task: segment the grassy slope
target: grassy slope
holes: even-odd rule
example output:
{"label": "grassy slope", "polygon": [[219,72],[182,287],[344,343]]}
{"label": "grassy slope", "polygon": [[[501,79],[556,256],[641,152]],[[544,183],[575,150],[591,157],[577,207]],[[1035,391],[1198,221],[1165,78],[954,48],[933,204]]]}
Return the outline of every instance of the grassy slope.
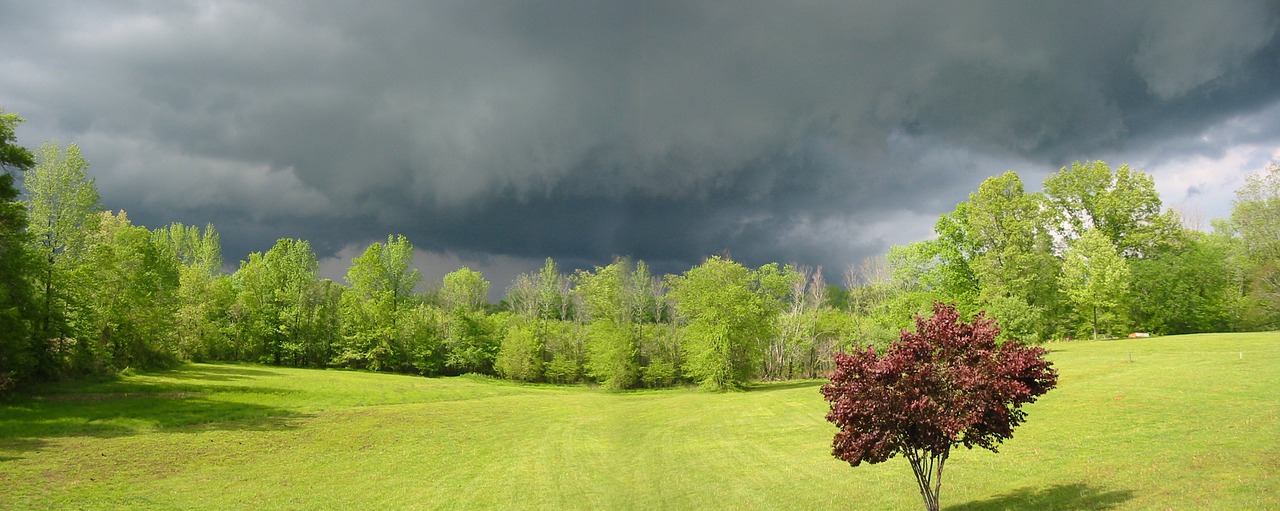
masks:
{"label": "grassy slope", "polygon": [[[40,398],[0,404],[0,509],[362,509],[511,508],[534,509],[917,509],[921,505],[905,460],[852,468],[828,455],[831,433],[816,382],[769,384],[746,393],[714,394],[685,390],[608,394],[593,389],[526,386],[466,378],[428,379],[407,376],[230,365],[190,365],[181,370],[128,377],[118,382],[58,389]],[[961,450],[948,462],[942,493],[944,507],[954,510],[1041,509],[1280,509],[1280,333],[1204,335],[1053,345],[1051,357],[1062,374],[1060,387],[1030,408],[1030,419],[998,453]]]}

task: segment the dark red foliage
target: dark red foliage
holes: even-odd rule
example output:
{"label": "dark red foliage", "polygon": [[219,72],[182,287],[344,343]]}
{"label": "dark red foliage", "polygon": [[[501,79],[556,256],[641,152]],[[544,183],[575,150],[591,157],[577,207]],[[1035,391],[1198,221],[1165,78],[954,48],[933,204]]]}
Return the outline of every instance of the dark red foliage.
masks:
{"label": "dark red foliage", "polygon": [[916,317],[916,333],[902,332],[900,340],[890,345],[884,354],[878,357],[873,348],[835,356],[836,368],[820,391],[832,407],[826,418],[840,428],[833,441],[833,455],[856,466],[863,462],[878,463],[898,455],[923,454],[945,460],[951,446],[982,447],[996,452],[998,443],[1011,437],[1014,428],[1026,419],[1022,407],[1056,386],[1057,373],[1043,357],[1045,350],[1011,341],[996,345],[999,329],[995,322],[981,314],[971,323],[962,322],[954,307],[936,302],[932,318]]}

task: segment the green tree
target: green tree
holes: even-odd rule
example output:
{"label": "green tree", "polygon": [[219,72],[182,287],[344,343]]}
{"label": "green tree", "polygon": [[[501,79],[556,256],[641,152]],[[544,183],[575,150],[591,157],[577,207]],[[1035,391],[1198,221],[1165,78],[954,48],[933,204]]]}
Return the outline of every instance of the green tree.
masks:
{"label": "green tree", "polygon": [[98,230],[102,210],[94,181],[87,176],[88,162],[83,159],[78,146],[72,144],[63,152],[55,142],[43,144],[36,154],[35,165],[23,181],[27,192],[31,250],[39,256],[41,266],[34,276],[41,303],[35,332],[42,371],[50,373],[60,371],[64,362],[56,360],[66,344],[72,343],[82,361],[88,361],[90,344],[93,335],[84,316],[88,309],[88,291],[94,285],[86,259],[90,239]]}
{"label": "green tree", "polygon": [[308,241],[282,237],[267,253],[251,253],[232,277],[237,289],[237,300],[231,314],[236,318],[236,350],[242,359],[255,360],[264,363],[298,365],[318,365],[326,359],[328,354],[308,356],[314,350],[310,344],[323,325],[332,325],[332,321],[321,317],[317,310],[324,305],[317,297],[328,295],[317,292],[317,286],[325,286],[318,278],[318,261]]}
{"label": "green tree", "polygon": [[386,244],[374,243],[360,256],[354,260],[346,278],[351,287],[344,295],[343,310],[346,349],[343,359],[376,370],[404,368],[409,367],[409,345],[414,333],[405,331],[402,318],[410,312],[418,299],[412,291],[421,280],[420,271],[412,267],[413,248],[405,236],[389,236]]}
{"label": "green tree", "polygon": [[1162,204],[1151,176],[1123,165],[1113,171],[1106,163],[1099,161],[1076,162],[1044,180],[1044,192],[1055,218],[1049,225],[1055,232],[1056,238],[1066,243],[1076,239],[1089,229],[1096,229],[1106,237],[1124,258],[1140,258],[1174,241],[1181,232],[1180,223],[1172,211],[1161,211]]}
{"label": "green tree", "polygon": [[779,283],[785,283],[782,272],[774,265],[753,271],[731,260],[716,256],[691,269],[683,275],[669,278],[670,296],[674,299],[676,311],[686,322],[684,337],[685,366],[687,374],[704,387],[714,389],[740,388],[755,376],[761,362],[764,344],[773,336],[781,306],[779,291],[785,296],[786,288],[777,289]]}
{"label": "green tree", "polygon": [[[575,381],[582,375],[587,356],[583,330],[569,324],[573,319],[575,297],[570,279],[561,273],[553,259],[547,258],[539,271],[518,275],[508,290],[504,302],[515,315],[504,320],[506,332],[501,342],[497,357],[503,360],[503,367],[521,368],[522,379],[530,380],[542,378],[542,369],[549,368],[555,381]],[[470,353],[486,353],[477,347],[461,344]],[[531,371],[540,371],[535,377]],[[479,341],[483,337],[471,337]]]}
{"label": "green tree", "polygon": [[1240,236],[1242,253],[1245,266],[1247,293],[1246,325],[1251,328],[1268,330],[1280,328],[1280,165],[1272,164],[1266,169],[1248,177],[1244,186],[1237,191],[1231,215],[1231,224]]}
{"label": "green tree", "polygon": [[921,242],[918,250],[928,258],[937,258],[937,293],[945,299],[957,304],[958,309],[965,313],[976,308],[980,286],[973,267],[973,262],[979,252],[974,239],[969,233],[970,204],[966,202],[958,203],[954,211],[940,216],[934,227],[937,238],[931,241]]}
{"label": "green tree", "polygon": [[1092,317],[1093,338],[1097,340],[1099,325],[1099,313],[1110,314],[1123,302],[1130,285],[1130,272],[1124,260],[1102,231],[1087,229],[1069,247],[1065,255],[1062,272],[1057,280],[1078,312]]}
{"label": "green tree", "polygon": [[789,379],[804,374],[805,361],[821,346],[821,336],[820,323],[823,311],[826,307],[826,287],[821,268],[812,269],[806,267],[788,268],[795,275],[790,278],[791,284],[786,301],[778,321],[778,333],[769,344],[763,366],[763,376],[767,379]]}
{"label": "green tree", "polygon": [[[1054,310],[1058,300],[1053,277],[1059,268],[1052,254],[1052,240],[1044,213],[1046,209],[1041,194],[1026,194],[1017,173],[1011,171],[984,181],[976,194],[970,194],[966,232],[976,252],[970,263],[979,286],[978,301],[980,308],[992,310],[994,318],[1004,323],[1006,331],[1025,340],[1039,339],[1045,335],[1039,330],[1046,312]],[[1016,316],[1023,321],[1012,321]]]}
{"label": "green tree", "polygon": [[98,230],[91,236],[86,257],[93,286],[84,289],[87,313],[82,316],[93,327],[94,359],[98,371],[116,371],[127,367],[144,368],[165,366],[177,361],[176,329],[175,318],[178,307],[177,295],[180,282],[179,261],[170,247],[158,241],[147,228],[133,225],[122,210],[119,214],[103,213]]}
{"label": "green tree", "polygon": [[29,247],[31,242],[27,229],[27,213],[25,205],[18,201],[18,189],[14,186],[15,180],[14,172],[24,172],[34,166],[34,158],[30,151],[16,144],[15,129],[23,120],[14,113],[6,113],[0,108],[0,393],[29,377],[36,368],[36,356],[31,341],[31,323],[36,310],[35,297],[29,276],[35,272],[37,263]]}
{"label": "green tree", "polygon": [[504,332],[499,350],[494,365],[498,374],[506,378],[522,381],[535,381],[543,378],[544,354],[543,340],[538,334],[535,327],[529,322],[520,320],[514,314]]}
{"label": "green tree", "polygon": [[1230,330],[1239,314],[1241,303],[1242,271],[1231,256],[1231,240],[1224,234],[1207,234],[1196,231],[1190,231],[1183,236],[1184,242],[1156,256],[1130,262],[1133,287],[1133,315],[1139,329],[1160,334],[1177,334],[1203,332],[1220,332]]}
{"label": "green tree", "polygon": [[202,231],[197,227],[174,223],[167,227],[155,230],[154,236],[157,242],[165,245],[181,263],[176,311],[178,352],[181,358],[196,360],[233,358],[227,335],[229,328],[227,322],[228,312],[234,300],[229,280],[222,272],[221,239],[211,223]]}
{"label": "green tree", "polygon": [[439,292],[439,299],[445,310],[452,310],[459,307],[469,311],[481,311],[488,303],[487,296],[491,285],[480,272],[464,267],[447,274],[443,277],[442,287]]}
{"label": "green tree", "polygon": [[679,362],[676,348],[658,325],[668,314],[666,302],[662,295],[662,285],[651,274],[643,260],[633,264],[627,258],[618,258],[608,266],[595,268],[592,272],[580,271],[574,276],[574,290],[580,301],[578,318],[586,322],[589,360],[588,373],[610,389],[630,388],[642,382],[652,386],[668,384],[676,378]]}

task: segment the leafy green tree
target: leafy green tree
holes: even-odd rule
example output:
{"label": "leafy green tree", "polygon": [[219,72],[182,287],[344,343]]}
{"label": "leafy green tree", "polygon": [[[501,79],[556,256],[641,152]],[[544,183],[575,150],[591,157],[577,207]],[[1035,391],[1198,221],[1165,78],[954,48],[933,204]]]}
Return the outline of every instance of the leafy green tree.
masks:
{"label": "leafy green tree", "polygon": [[503,327],[510,324],[507,318],[500,315],[492,316],[481,313],[470,313],[462,309],[455,309],[447,313],[445,321],[446,356],[445,365],[446,374],[463,374],[467,373],[492,374],[504,334]]}
{"label": "leafy green tree", "polygon": [[589,365],[588,371],[591,376],[608,388],[616,390],[632,387],[639,381],[640,371],[639,359],[639,331],[631,327],[640,325],[632,317],[635,311],[630,302],[636,298],[628,287],[628,262],[620,259],[605,267],[596,267],[593,272],[580,271],[574,276],[575,290],[582,299],[582,313],[587,319]]}
{"label": "leafy green tree", "polygon": [[[444,310],[443,323],[444,332],[442,349],[445,356],[444,370],[457,374],[470,372],[487,374],[497,370],[510,369],[509,377],[530,381],[538,379],[540,373],[534,376],[535,369],[540,369],[542,357],[540,346],[535,355],[529,355],[528,347],[524,346],[510,354],[502,367],[496,366],[508,335],[519,336],[523,331],[512,326],[518,320],[506,316],[494,317],[488,314],[488,293],[491,286],[481,273],[464,267],[444,276],[439,297]],[[521,356],[533,357],[528,359],[520,359],[520,371],[515,371],[514,361]],[[534,343],[542,342],[542,337],[535,335]]]}
{"label": "leafy green tree", "polygon": [[771,340],[766,350],[762,376],[766,379],[790,379],[797,375],[800,358],[812,351],[818,341],[820,312],[825,306],[825,284],[821,268],[793,267],[788,266],[790,287],[778,321],[777,335]]}
{"label": "leafy green tree", "polygon": [[488,303],[487,296],[491,285],[480,272],[464,267],[444,275],[442,286],[439,292],[439,298],[444,309],[451,310],[460,307],[470,311],[481,311]]}
{"label": "leafy green tree", "polygon": [[1272,164],[1267,169],[1246,178],[1246,183],[1236,194],[1231,215],[1231,224],[1241,236],[1241,251],[1245,265],[1247,295],[1245,324],[1250,328],[1267,330],[1280,328],[1280,165]]}
{"label": "leafy green tree", "polygon": [[158,242],[146,228],[133,225],[122,210],[119,214],[103,213],[98,230],[90,239],[87,260],[93,286],[83,290],[86,296],[88,313],[83,316],[93,327],[95,347],[94,360],[99,371],[116,371],[127,367],[142,368],[165,366],[177,361],[176,328],[177,296],[180,283],[179,263],[177,257],[166,244]]}
{"label": "leafy green tree", "polygon": [[1110,315],[1123,302],[1130,285],[1130,272],[1124,260],[1102,231],[1087,229],[1069,247],[1065,255],[1062,272],[1058,280],[1075,309],[1086,317],[1092,316],[1093,339],[1097,340],[1099,325],[1099,312]]}
{"label": "leafy green tree", "polygon": [[1130,262],[1129,266],[1132,272],[1134,317],[1139,329],[1160,334],[1177,334],[1203,332],[1220,332],[1230,330],[1239,314],[1241,305],[1242,270],[1231,256],[1231,240],[1223,234],[1207,234],[1192,230],[1183,236],[1184,242],[1156,256]]}
{"label": "leafy green tree", "polygon": [[440,375],[445,370],[448,354],[446,350],[445,337],[446,314],[437,307],[424,303],[416,305],[403,321],[403,330],[409,334],[410,363],[419,374],[430,376]]}
{"label": "leafy green tree", "polygon": [[495,360],[495,368],[499,375],[510,379],[522,381],[535,381],[543,378],[544,354],[543,339],[539,336],[534,325],[526,321],[519,320],[517,316],[511,316],[512,320],[505,330],[500,348]]}
{"label": "leafy green tree", "polygon": [[706,388],[717,389],[740,388],[755,376],[760,364],[765,343],[774,335],[776,318],[781,309],[780,291],[785,296],[786,288],[777,289],[777,284],[786,282],[776,264],[753,271],[731,260],[716,256],[691,269],[683,275],[669,278],[670,296],[674,299],[676,310],[687,323],[684,334],[685,370],[693,379]]}
{"label": "leafy green tree", "polygon": [[1151,176],[1123,165],[1113,171],[1105,162],[1092,161],[1084,163],[1076,162],[1044,180],[1044,191],[1051,209],[1057,217],[1049,225],[1055,232],[1055,237],[1067,244],[1080,237],[1087,229],[1096,229],[1106,237],[1124,258],[1140,258],[1174,241],[1181,234],[1180,223],[1172,211],[1161,212],[1162,204]]}
{"label": "leafy green tree", "polygon": [[973,268],[973,262],[979,251],[973,238],[969,233],[970,204],[962,201],[952,212],[940,216],[934,227],[937,238],[931,241],[921,242],[917,250],[923,255],[937,259],[936,292],[945,299],[957,304],[962,313],[975,309],[980,289],[980,284]]}
{"label": "leafy green tree", "polygon": [[311,344],[322,325],[333,325],[332,320],[324,319],[317,310],[325,305],[317,297],[329,295],[317,292],[317,286],[325,286],[318,278],[318,260],[308,241],[282,238],[266,254],[251,253],[232,277],[238,291],[237,301],[231,312],[238,325],[236,332],[236,351],[245,359],[280,365],[320,365],[327,357],[328,353],[307,356],[315,351]]}
{"label": "leafy green tree", "polygon": [[609,265],[590,272],[580,270],[574,277],[574,290],[579,299],[578,318],[586,323],[589,360],[588,373],[610,389],[628,388],[643,383],[652,386],[667,385],[677,377],[679,361],[678,350],[671,342],[672,338],[658,324],[670,316],[661,283],[653,277],[642,260],[633,264],[629,259],[619,258]]}
{"label": "leafy green tree", "polygon": [[404,236],[389,236],[386,244],[374,243],[360,256],[354,260],[346,278],[351,287],[344,295],[343,310],[345,338],[347,345],[344,357],[350,362],[362,363],[370,369],[381,370],[402,368],[409,366],[409,340],[414,334],[403,330],[402,317],[411,310],[418,299],[412,291],[421,280],[420,271],[412,267],[413,247]]}
{"label": "leafy green tree", "polygon": [[14,113],[6,113],[0,108],[0,392],[15,386],[30,376],[36,368],[36,357],[31,341],[31,323],[36,311],[35,295],[28,276],[37,271],[37,261],[29,248],[31,241],[27,229],[27,207],[18,200],[18,189],[14,186],[15,180],[14,172],[22,172],[34,167],[34,158],[30,151],[16,144],[15,129],[23,120]]}
{"label": "leafy green tree", "polygon": [[[1053,276],[1057,274],[1057,263],[1052,254],[1052,240],[1044,213],[1046,209],[1043,198],[1038,194],[1026,194],[1018,175],[1011,171],[984,181],[976,193],[970,195],[966,231],[969,241],[977,250],[969,264],[979,285],[978,302],[982,309],[994,309],[1003,315],[994,318],[1004,322],[1007,331],[1022,339],[1040,338],[1045,334],[1039,331],[1046,313],[1056,307],[1058,298]],[[1014,322],[1014,315],[1020,316],[1023,321]]]}
{"label": "leafy green tree", "polygon": [[[523,379],[538,379],[528,371],[535,369],[539,371],[549,367],[553,373],[549,378],[559,381],[575,381],[583,374],[587,356],[584,330],[568,325],[574,318],[575,307],[571,279],[560,273],[553,259],[547,258],[540,271],[518,275],[507,291],[504,302],[515,314],[504,321],[507,331],[500,345],[498,357],[504,360],[504,367],[532,368],[522,371]],[[468,352],[484,353],[484,350],[475,350],[468,347]]]}
{"label": "leafy green tree", "polygon": [[234,300],[229,280],[222,272],[221,239],[211,223],[202,231],[197,227],[175,223],[157,230],[153,235],[158,243],[164,244],[181,263],[177,297],[176,328],[179,357],[196,360],[233,358],[226,333],[230,330],[227,322],[228,312]]}
{"label": "leafy green tree", "polygon": [[29,228],[32,251],[40,258],[41,266],[34,276],[41,303],[35,328],[37,352],[43,354],[39,363],[43,372],[52,373],[62,370],[63,362],[55,360],[69,343],[82,361],[90,361],[93,333],[85,316],[88,310],[87,292],[94,284],[86,259],[90,238],[97,232],[102,210],[94,181],[87,176],[88,163],[82,157],[78,146],[72,144],[63,152],[56,143],[50,142],[41,146],[36,154],[35,165],[26,175],[24,183],[27,192]]}

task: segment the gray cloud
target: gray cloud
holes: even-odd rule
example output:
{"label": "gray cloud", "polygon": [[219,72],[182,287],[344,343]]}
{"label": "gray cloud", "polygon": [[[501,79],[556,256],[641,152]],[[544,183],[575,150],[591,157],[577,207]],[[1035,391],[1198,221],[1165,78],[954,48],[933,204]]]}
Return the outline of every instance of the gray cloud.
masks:
{"label": "gray cloud", "polygon": [[[426,251],[502,257],[505,265],[551,256],[577,266],[605,263],[612,254],[644,258],[663,271],[681,271],[707,255],[726,251],[752,264],[786,260],[835,268],[928,234],[934,216],[951,208],[988,175],[1018,169],[1029,182],[1070,161],[1117,154],[1143,161],[1224,151],[1236,139],[1277,144],[1277,130],[1231,124],[1233,119],[1277,105],[1280,91],[1280,6],[1266,1],[1198,3],[848,2],[785,4],[774,2],[593,2],[248,3],[244,2],[6,3],[0,25],[0,105],[29,119],[18,134],[27,145],[54,138],[83,145],[108,207],[126,209],[138,223],[214,222],[222,232],[228,260],[268,247],[277,236],[306,237],[327,257],[388,232],[403,233]],[[1214,141],[1186,145],[1210,129]],[[1254,124],[1276,126],[1274,113]]]}

